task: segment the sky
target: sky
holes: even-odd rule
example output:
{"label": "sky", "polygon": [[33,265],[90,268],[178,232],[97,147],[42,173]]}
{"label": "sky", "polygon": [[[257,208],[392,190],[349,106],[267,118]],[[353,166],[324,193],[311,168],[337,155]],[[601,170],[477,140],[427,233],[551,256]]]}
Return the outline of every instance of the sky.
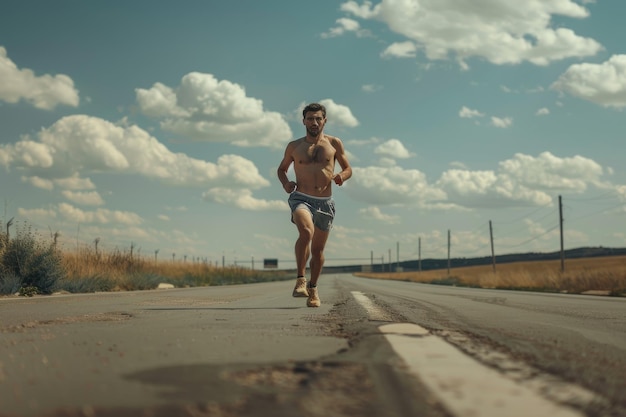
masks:
{"label": "sky", "polygon": [[354,176],[342,186],[332,188],[338,214],[325,251],[326,265],[359,264],[447,257],[449,236],[450,257],[491,257],[491,235],[496,255],[529,252],[551,252],[560,250],[559,196],[562,202],[564,249],[587,246],[626,247],[626,50],[625,2],[604,0],[506,0],[258,1],[60,0],[56,1],[6,0],[0,7],[0,219],[4,225],[13,218],[13,227],[30,228],[47,240],[56,233],[63,250],[94,249],[129,252],[148,258],[263,268],[263,259],[279,259],[279,268],[294,268],[293,249],[297,235],[276,170],[288,142],[304,135],[301,110],[307,102],[321,102],[327,109],[326,133],[342,139]]}

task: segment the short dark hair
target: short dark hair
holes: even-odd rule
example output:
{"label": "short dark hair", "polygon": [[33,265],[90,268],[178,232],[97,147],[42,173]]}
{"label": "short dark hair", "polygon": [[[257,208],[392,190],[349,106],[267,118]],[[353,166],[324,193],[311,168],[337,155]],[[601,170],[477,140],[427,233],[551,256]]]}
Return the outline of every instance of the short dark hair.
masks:
{"label": "short dark hair", "polygon": [[326,110],[325,106],[319,103],[311,103],[304,107],[302,114],[303,114],[303,118],[305,118],[307,112],[313,112],[322,111],[324,118],[326,118]]}

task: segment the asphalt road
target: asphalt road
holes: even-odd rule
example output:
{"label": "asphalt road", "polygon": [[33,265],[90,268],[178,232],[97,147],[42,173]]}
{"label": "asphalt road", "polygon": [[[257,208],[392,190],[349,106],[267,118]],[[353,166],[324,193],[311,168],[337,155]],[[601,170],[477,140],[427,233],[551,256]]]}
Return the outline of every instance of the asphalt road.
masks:
{"label": "asphalt road", "polygon": [[[292,282],[134,292],[47,296],[28,298],[0,298],[0,416],[275,416],[407,416],[444,417],[453,413],[425,378],[410,369],[379,329],[391,323],[414,323],[520,386],[530,387],[550,401],[588,416],[626,416],[626,299],[458,288],[364,279],[345,275],[326,275],[320,279],[321,308],[306,308],[305,299],[291,298]],[[369,300],[374,310],[365,309],[362,299]]]}

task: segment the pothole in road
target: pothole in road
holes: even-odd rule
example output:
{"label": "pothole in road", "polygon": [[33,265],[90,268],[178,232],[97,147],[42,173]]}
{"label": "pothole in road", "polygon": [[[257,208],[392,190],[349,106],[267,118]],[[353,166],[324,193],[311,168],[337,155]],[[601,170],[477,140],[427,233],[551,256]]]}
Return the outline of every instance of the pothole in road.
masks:
{"label": "pothole in road", "polygon": [[125,379],[153,387],[161,403],[136,407],[119,407],[85,406],[81,408],[66,408],[45,414],[44,417],[74,416],[79,417],[127,417],[140,415],[155,417],[200,417],[204,416],[221,417],[290,417],[295,415],[305,417],[350,417],[354,416],[375,417],[385,414],[366,365],[354,363],[312,361],[295,363],[254,366],[241,364],[221,365],[200,364],[154,368],[127,375]]}
{"label": "pothole in road", "polygon": [[371,415],[372,409],[376,407],[373,402],[377,395],[372,395],[374,387],[367,369],[365,365],[356,363],[324,362],[306,362],[284,366],[264,367],[232,372],[226,372],[222,374],[223,378],[235,382],[241,386],[263,393],[270,393],[275,396],[276,404],[280,404],[284,407],[286,412],[290,410],[296,414],[311,416],[328,416],[328,410],[333,410],[332,415],[338,416]]}

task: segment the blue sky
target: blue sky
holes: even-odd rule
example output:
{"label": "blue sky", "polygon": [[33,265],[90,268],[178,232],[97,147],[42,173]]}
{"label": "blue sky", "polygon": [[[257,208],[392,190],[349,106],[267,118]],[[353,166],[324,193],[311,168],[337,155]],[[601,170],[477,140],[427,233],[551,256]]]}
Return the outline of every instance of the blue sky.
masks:
{"label": "blue sky", "polygon": [[279,258],[281,267],[291,267],[296,234],[276,172],[286,143],[303,135],[300,110],[306,102],[320,101],[328,107],[327,133],[342,138],[354,171],[352,180],[334,190],[338,216],[326,250],[327,264],[368,263],[371,256],[377,261],[416,259],[420,240],[422,258],[445,258],[450,229],[452,257],[490,256],[489,221],[493,224],[495,254],[559,250],[558,195],[563,197],[565,247],[595,246],[626,247],[626,177],[625,156],[626,52],[624,47],[626,2],[599,0],[498,0],[278,1],[274,2],[160,1],[6,1],[0,7],[0,156],[2,220],[30,226],[46,237],[57,231],[66,250],[98,243],[104,250],[134,250],[147,257],[200,259],[260,267],[263,258]]}

